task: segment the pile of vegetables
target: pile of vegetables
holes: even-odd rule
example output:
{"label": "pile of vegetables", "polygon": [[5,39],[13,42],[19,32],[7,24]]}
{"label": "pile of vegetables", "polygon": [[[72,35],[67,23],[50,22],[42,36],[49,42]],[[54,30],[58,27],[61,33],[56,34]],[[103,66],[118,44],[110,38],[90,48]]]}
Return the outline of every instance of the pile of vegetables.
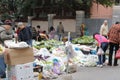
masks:
{"label": "pile of vegetables", "polygon": [[50,52],[52,48],[57,47],[61,45],[62,45],[64,44],[60,41],[54,40],[44,40],[46,41],[35,42],[34,46],[36,49],[47,48]]}
{"label": "pile of vegetables", "polygon": [[94,40],[92,36],[81,36],[83,37],[76,38],[72,40],[72,43],[75,44],[91,44],[95,41]]}

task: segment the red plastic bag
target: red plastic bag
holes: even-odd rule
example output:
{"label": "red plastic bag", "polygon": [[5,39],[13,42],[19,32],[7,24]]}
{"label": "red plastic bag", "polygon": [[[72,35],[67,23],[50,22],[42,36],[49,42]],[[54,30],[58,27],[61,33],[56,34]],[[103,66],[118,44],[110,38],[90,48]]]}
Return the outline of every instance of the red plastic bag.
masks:
{"label": "red plastic bag", "polygon": [[120,59],[120,49],[118,49],[116,53],[115,58]]}

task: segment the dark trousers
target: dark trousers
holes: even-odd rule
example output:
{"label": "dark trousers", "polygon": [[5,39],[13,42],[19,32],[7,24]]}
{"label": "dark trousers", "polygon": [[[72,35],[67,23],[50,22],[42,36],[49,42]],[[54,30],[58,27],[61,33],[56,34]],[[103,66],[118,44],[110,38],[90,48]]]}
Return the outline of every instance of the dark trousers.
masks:
{"label": "dark trousers", "polygon": [[[110,41],[109,46],[110,44],[109,53],[109,60],[108,64],[111,65],[112,65],[112,61],[113,51],[115,51],[115,56],[116,54],[116,52],[119,48],[119,44],[111,43]],[[114,55],[114,65],[117,65],[117,60]]]}

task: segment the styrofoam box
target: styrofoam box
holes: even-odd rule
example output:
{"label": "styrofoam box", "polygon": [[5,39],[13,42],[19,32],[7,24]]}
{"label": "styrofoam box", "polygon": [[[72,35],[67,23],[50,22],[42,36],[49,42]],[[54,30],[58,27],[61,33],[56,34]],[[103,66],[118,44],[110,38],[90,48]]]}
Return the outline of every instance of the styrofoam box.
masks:
{"label": "styrofoam box", "polygon": [[11,80],[33,80],[34,78],[33,67],[33,63],[31,62],[29,63],[16,65],[14,66],[9,66],[7,70],[8,75],[8,79]]}

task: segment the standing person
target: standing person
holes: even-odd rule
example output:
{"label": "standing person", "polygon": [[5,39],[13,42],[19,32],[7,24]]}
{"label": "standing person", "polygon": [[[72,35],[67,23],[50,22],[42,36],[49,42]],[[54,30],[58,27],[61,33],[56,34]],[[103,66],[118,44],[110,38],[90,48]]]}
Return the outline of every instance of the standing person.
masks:
{"label": "standing person", "polygon": [[[5,46],[4,41],[7,40],[12,40],[13,36],[13,33],[11,27],[11,23],[6,23],[5,21],[4,25],[1,25],[0,28],[0,43]],[[2,55],[0,55],[0,78],[6,78],[6,71],[5,73],[6,69],[6,66],[4,60],[4,56]]]}
{"label": "standing person", "polygon": [[[113,24],[110,29],[108,33],[108,38],[110,42],[109,45],[110,46],[109,51],[109,60],[108,65],[111,66],[112,66],[112,59],[113,53],[115,49],[115,54],[116,56],[116,52],[119,48],[120,38],[120,23],[118,22],[115,23],[117,24]],[[114,55],[114,65],[113,63],[114,66],[118,66],[117,61],[118,61],[115,57]]]}
{"label": "standing person", "polygon": [[96,34],[93,34],[93,38],[98,42],[99,47],[101,47],[104,52],[104,54],[98,55],[99,63],[98,61],[98,66],[102,67],[103,66],[103,62],[104,64],[106,59],[105,53],[108,47],[109,41],[107,40],[108,39],[98,33],[94,33]]}
{"label": "standing person", "polygon": [[18,40],[20,41],[24,41],[25,42],[29,45],[32,46],[32,32],[31,27],[27,26],[25,26],[21,21],[20,23],[19,21],[18,26],[20,29],[18,36]]}
{"label": "standing person", "polygon": [[59,41],[63,39],[62,38],[64,33],[64,28],[62,22],[59,22],[59,25],[57,27],[57,32],[59,40]]}
{"label": "standing person", "polygon": [[104,21],[100,28],[100,34],[106,37],[107,39],[108,29],[108,22],[109,21],[105,20]]}
{"label": "standing person", "polygon": [[35,28],[36,27],[32,27],[32,39],[37,40],[37,32]]}
{"label": "standing person", "polygon": [[56,32],[54,27],[52,26],[51,25],[49,35],[49,39],[54,39],[55,35]]}
{"label": "standing person", "polygon": [[83,35],[84,37],[85,29],[85,24],[83,22],[80,27],[81,38]]}
{"label": "standing person", "polygon": [[37,30],[36,28],[37,34],[37,41],[41,41],[42,37],[41,39],[40,33],[42,33],[42,29],[41,31],[40,27],[41,29],[40,25],[38,25],[36,26]]}

